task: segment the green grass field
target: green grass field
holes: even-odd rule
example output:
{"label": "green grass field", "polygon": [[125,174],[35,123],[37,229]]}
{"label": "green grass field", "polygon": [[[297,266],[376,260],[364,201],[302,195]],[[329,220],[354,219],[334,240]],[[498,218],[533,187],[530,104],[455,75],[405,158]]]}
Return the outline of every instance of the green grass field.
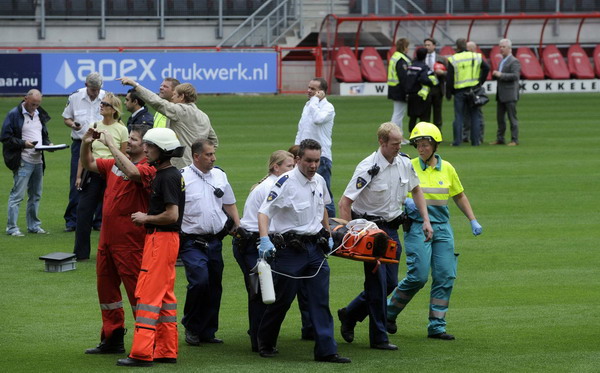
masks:
{"label": "green grass field", "polygon": [[[446,140],[438,152],[456,167],[484,233],[474,238],[467,220],[453,204],[451,210],[460,267],[447,317],[448,331],[458,337],[453,343],[427,339],[428,285],[398,319],[399,332],[389,337],[401,350],[388,352],[368,349],[368,322],[357,325],[355,342],[348,344],[341,339],[336,310],[346,305],[362,288],[362,264],[338,258],[330,258],[331,273],[330,302],[340,354],[353,358],[351,366],[335,366],[312,362],[313,343],[300,340],[299,313],[294,304],[284,323],[279,340],[279,357],[266,360],[251,352],[247,330],[246,296],[240,271],[231,254],[230,239],[224,242],[224,291],[218,336],[226,341],[224,345],[192,347],[185,344],[181,326],[179,360],[176,366],[154,366],[153,371],[296,372],[316,371],[511,372],[600,372],[600,277],[599,266],[600,206],[596,184],[600,179],[599,124],[597,110],[598,94],[524,95],[518,106],[521,125],[520,146],[450,147],[452,114],[451,103],[445,102],[443,134]],[[89,262],[78,263],[76,272],[46,273],[38,256],[57,251],[72,252],[74,233],[63,233],[68,190],[69,151],[48,152],[40,219],[51,235],[15,238],[0,234],[0,372],[44,372],[124,370],[115,366],[117,356],[85,356],[82,351],[97,344],[101,322],[95,287],[95,249]],[[305,96],[201,96],[199,106],[209,115],[220,140],[217,162],[227,173],[237,197],[240,213],[250,187],[266,173],[266,162],[273,149],[287,149],[293,141]],[[381,97],[330,97],[337,110],[334,129],[333,191],[337,201],[358,162],[377,148],[375,128],[391,116],[391,102]],[[63,125],[61,115],[66,99],[47,97],[42,104],[54,118],[48,126],[53,143],[70,143],[68,129]],[[13,176],[6,167],[0,167],[0,212],[4,214]],[[487,144],[496,135],[495,106],[493,101],[484,108]],[[179,267],[176,289],[182,317],[186,283],[183,268]],[[1,116],[18,103],[19,98],[1,98],[0,107]],[[127,312],[126,348],[131,345],[133,318]],[[25,200],[21,206],[20,227],[25,232]],[[402,150],[416,157],[414,148],[406,147]],[[94,231],[93,246],[99,237]]]}

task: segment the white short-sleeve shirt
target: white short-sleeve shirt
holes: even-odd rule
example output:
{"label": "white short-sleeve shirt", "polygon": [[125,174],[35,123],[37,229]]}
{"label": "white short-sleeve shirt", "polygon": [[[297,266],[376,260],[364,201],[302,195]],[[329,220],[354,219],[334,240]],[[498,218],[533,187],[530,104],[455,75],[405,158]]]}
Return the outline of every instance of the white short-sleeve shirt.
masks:
{"label": "white short-sleeve shirt", "polygon": [[69,96],[67,105],[62,114],[62,118],[70,118],[82,125],[78,131],[72,129],[71,134],[72,139],[80,140],[87,131],[90,125],[103,119],[102,115],[100,113],[100,104],[106,93],[104,90],[100,90],[98,97],[93,101],[91,101],[87,93],[87,88],[83,87]]}
{"label": "white short-sleeve shirt", "polygon": [[268,194],[278,178],[275,175],[271,174],[251,191],[246,200],[243,212],[243,216],[240,221],[240,226],[245,229],[251,232],[258,232],[258,212],[263,202],[266,201]]}

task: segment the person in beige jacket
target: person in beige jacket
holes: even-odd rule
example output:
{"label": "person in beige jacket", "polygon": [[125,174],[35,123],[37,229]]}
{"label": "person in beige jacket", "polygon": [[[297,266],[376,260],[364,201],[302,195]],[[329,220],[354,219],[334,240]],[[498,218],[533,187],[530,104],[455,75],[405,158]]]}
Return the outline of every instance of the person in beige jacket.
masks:
{"label": "person in beige jacket", "polygon": [[167,117],[167,128],[171,128],[176,134],[179,140],[186,148],[182,158],[173,158],[172,162],[179,169],[192,164],[193,159],[191,149],[191,145],[199,139],[209,139],[218,147],[218,139],[214,130],[211,125],[209,117],[201,110],[196,105],[197,94],[194,87],[188,83],[181,84],[177,86],[170,102],[162,98],[158,95],[129,78],[124,77],[119,79],[123,85],[128,85],[133,87],[141,98],[150,106]]}

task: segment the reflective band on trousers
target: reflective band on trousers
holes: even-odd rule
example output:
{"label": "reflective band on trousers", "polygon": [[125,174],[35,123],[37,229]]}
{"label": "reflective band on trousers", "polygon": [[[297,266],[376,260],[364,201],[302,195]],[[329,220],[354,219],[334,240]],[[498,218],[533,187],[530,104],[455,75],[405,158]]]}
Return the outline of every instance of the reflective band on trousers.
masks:
{"label": "reflective band on trousers", "polygon": [[160,308],[156,306],[144,304],[139,303],[141,304],[138,304],[136,309],[139,311],[146,311],[159,314],[158,313],[160,312]]}
{"label": "reflective band on trousers", "polygon": [[136,317],[136,323],[138,323],[155,326],[157,324],[158,320],[144,317],[137,316],[139,317]]}
{"label": "reflective band on trousers", "polygon": [[113,310],[118,309],[123,307],[122,301],[120,301],[118,302],[110,303],[106,304],[100,303],[100,306],[101,310]]}
{"label": "reflective band on trousers", "polygon": [[446,312],[434,311],[430,311],[429,316],[430,318],[434,318],[443,319],[445,316]]}
{"label": "reflective band on trousers", "polygon": [[160,309],[165,310],[176,310],[177,308],[177,303],[163,303],[162,308]]}
{"label": "reflective band on trousers", "polygon": [[177,317],[175,316],[160,316],[158,320],[158,323],[164,323],[173,322],[177,322]]}
{"label": "reflective band on trousers", "polygon": [[449,301],[447,300],[435,298],[430,298],[430,304],[434,305],[443,306],[447,306],[449,305]]}

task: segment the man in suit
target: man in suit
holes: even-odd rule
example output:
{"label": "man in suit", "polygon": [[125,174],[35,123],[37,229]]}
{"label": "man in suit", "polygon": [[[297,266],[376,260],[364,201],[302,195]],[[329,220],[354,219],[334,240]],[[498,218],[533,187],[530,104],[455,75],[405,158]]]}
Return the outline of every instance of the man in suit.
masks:
{"label": "man in suit", "polygon": [[148,127],[148,129],[153,127],[154,121],[154,117],[150,114],[145,106],[144,100],[140,98],[136,91],[134,89],[130,89],[127,94],[125,98],[125,106],[127,110],[131,113],[131,115],[127,122],[127,128],[130,133],[132,126],[137,125],[144,125]]}
{"label": "man in suit", "polygon": [[427,50],[427,55],[425,61],[431,71],[434,71],[439,81],[438,85],[431,87],[429,94],[433,116],[433,123],[441,130],[443,122],[442,117],[442,105],[445,92],[445,83],[447,71],[440,69],[435,69],[435,63],[440,63],[446,67],[447,63],[446,59],[442,56],[438,55],[436,51],[437,41],[432,38],[426,38],[424,41],[424,46]]}
{"label": "man in suit", "polygon": [[504,136],[506,129],[505,113],[508,117],[511,127],[511,141],[506,145],[511,146],[515,146],[519,144],[518,135],[518,120],[516,114],[516,105],[519,98],[519,82],[521,66],[519,60],[512,55],[512,44],[510,39],[502,39],[499,43],[500,51],[503,57],[498,69],[492,72],[493,78],[497,80],[497,93],[496,97],[497,103],[497,120],[498,126],[497,139],[489,144],[494,145],[500,145],[505,144]]}

